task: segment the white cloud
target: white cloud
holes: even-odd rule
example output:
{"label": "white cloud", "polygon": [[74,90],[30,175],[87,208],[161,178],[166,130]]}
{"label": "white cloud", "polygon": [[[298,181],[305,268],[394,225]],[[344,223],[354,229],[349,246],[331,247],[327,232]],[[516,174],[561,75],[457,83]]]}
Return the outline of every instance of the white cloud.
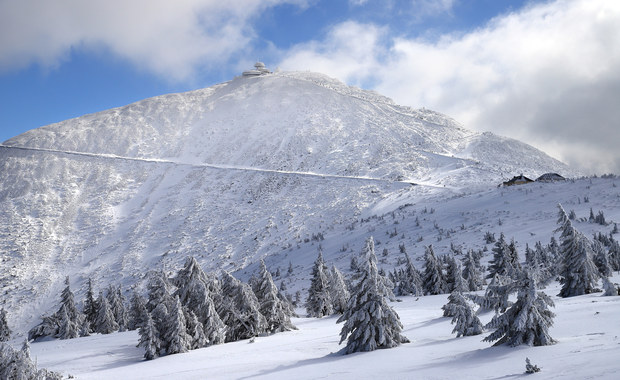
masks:
{"label": "white cloud", "polygon": [[350,83],[373,83],[375,89],[403,104],[434,109],[454,117],[471,129],[486,130],[517,138],[534,145],[567,162],[595,172],[612,171],[620,173],[620,154],[617,145],[620,141],[620,108],[616,105],[620,96],[620,2],[601,0],[554,1],[531,6],[519,12],[497,18],[483,28],[464,35],[447,35],[434,42],[390,36],[387,30],[374,25],[349,22],[336,26],[324,40],[300,45],[292,49],[282,63],[283,68],[313,69],[338,77]]}
{"label": "white cloud", "polygon": [[186,80],[201,66],[210,66],[227,61],[234,54],[244,50],[255,36],[250,24],[253,18],[266,9],[281,3],[305,4],[305,0],[233,0],[229,1],[213,0],[189,0],[179,1],[157,0],[126,0],[120,7],[118,2],[101,0],[68,0],[50,1],[28,0],[0,0],[0,72],[23,67],[35,63],[45,66],[55,66],[65,60],[72,49],[103,48],[137,66],[173,80]]}

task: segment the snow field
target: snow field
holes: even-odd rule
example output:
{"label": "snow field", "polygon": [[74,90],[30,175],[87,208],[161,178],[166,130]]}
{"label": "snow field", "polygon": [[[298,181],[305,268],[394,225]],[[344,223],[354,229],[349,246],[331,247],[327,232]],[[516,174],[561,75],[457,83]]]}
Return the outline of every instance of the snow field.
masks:
{"label": "snow field", "polygon": [[[65,340],[55,340],[31,344],[32,357],[37,359],[38,366],[72,375],[79,379],[322,379],[478,379],[519,378],[524,376],[526,356],[543,370],[537,376],[546,379],[617,379],[617,373],[620,369],[620,325],[617,320],[620,313],[620,297],[602,297],[600,293],[561,299],[556,295],[561,287],[555,282],[543,290],[552,297],[557,306],[551,310],[556,314],[550,333],[559,343],[551,346],[535,347],[495,347],[481,341],[489,332],[476,336],[455,338],[449,318],[443,317],[441,308],[447,301],[447,295],[399,298],[402,302],[390,303],[399,315],[404,327],[403,332],[412,342],[395,348],[345,355],[339,352],[345,345],[338,345],[341,324],[336,324],[336,316],[321,318],[294,318],[293,323],[300,329],[256,338],[254,344],[247,340],[218,345],[148,361],[142,360],[143,350],[135,347],[139,338],[136,331]],[[488,322],[493,315],[489,312],[480,316],[483,323]],[[620,282],[620,274],[616,272],[613,281]]]}

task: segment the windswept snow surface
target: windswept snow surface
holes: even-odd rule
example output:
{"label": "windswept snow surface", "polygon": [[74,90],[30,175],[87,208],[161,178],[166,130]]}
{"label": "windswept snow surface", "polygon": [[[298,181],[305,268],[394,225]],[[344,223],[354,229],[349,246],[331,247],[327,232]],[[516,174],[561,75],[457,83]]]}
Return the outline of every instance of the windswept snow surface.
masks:
{"label": "windswept snow surface", "polygon": [[[256,338],[253,344],[247,340],[219,345],[147,361],[142,360],[143,351],[135,347],[138,337],[136,332],[115,333],[61,341],[51,341],[31,344],[31,353],[40,366],[82,379],[333,379],[499,379],[524,378],[526,356],[543,370],[536,377],[547,379],[616,379],[620,366],[620,326],[617,319],[620,314],[620,297],[602,297],[600,293],[563,299],[554,296],[556,318],[550,332],[558,344],[541,347],[494,347],[481,341],[489,332],[476,336],[455,338],[449,318],[442,317],[441,306],[447,302],[447,296],[403,297],[402,302],[392,303],[404,325],[403,333],[413,342],[394,348],[342,356],[338,343],[341,324],[336,324],[336,316],[319,319],[299,318],[292,320],[300,330]],[[559,286],[555,283],[545,290],[549,294],[558,294]],[[483,323],[489,322],[493,312],[480,315]],[[620,281],[618,274],[613,280]]]}

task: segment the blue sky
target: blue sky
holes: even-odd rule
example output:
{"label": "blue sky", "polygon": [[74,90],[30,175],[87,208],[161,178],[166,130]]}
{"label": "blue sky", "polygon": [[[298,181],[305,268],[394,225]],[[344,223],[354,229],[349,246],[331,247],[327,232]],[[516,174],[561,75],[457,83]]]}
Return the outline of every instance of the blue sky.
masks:
{"label": "blue sky", "polygon": [[0,142],[33,128],[122,105],[156,95],[205,87],[231,79],[259,59],[272,68],[319,71],[362,88],[374,89],[404,105],[430,108],[455,118],[469,129],[488,131],[526,141],[560,159],[591,172],[620,171],[620,155],[616,147],[620,140],[620,112],[615,104],[620,95],[620,2],[600,0],[530,1],[467,0],[238,0],[226,2],[211,0],[188,0],[173,3],[165,0],[95,1],[69,0],[54,2],[0,0]]}

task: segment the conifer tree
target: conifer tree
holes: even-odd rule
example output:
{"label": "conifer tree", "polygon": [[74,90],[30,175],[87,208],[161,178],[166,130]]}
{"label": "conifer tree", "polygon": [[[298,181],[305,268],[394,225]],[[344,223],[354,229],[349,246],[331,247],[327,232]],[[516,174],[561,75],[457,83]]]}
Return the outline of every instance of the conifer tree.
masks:
{"label": "conifer tree", "polygon": [[95,322],[95,326],[93,326],[95,332],[103,334],[109,334],[113,332],[118,331],[119,327],[115,319],[109,304],[107,298],[103,296],[103,292],[100,291],[97,303],[98,304],[97,317]]}
{"label": "conifer tree", "polygon": [[[63,336],[65,337],[60,339],[69,339],[77,337],[83,323],[84,315],[76,308],[74,295],[70,288],[70,283],[68,275],[65,280],[65,286],[61,294],[61,306],[56,315],[56,319],[59,323],[58,327],[63,329],[62,334],[61,332],[57,332],[58,337]],[[63,320],[64,317],[63,312],[63,307],[65,312],[67,315],[67,319]],[[67,322],[70,326],[66,325]],[[76,336],[73,336],[75,332]]]}
{"label": "conifer tree", "polygon": [[146,322],[148,312],[146,308],[146,302],[144,298],[138,293],[134,291],[130,300],[130,307],[128,313],[128,330],[134,330],[142,326],[142,324]]}
{"label": "conifer tree", "polygon": [[117,287],[110,285],[107,292],[107,299],[111,310],[116,322],[119,326],[119,331],[124,331],[127,329],[128,321],[128,317],[125,305],[125,299],[122,293],[120,285]]}
{"label": "conifer tree", "polygon": [[5,310],[4,309],[0,309],[0,342],[5,342],[9,340],[12,332],[11,331],[8,325],[7,320],[7,315]]}
{"label": "conifer tree", "polygon": [[402,275],[399,279],[399,295],[406,295],[421,296],[424,294],[423,287],[423,283],[422,278],[419,272],[414,266],[408,254],[405,251],[405,268]]}
{"label": "conifer tree", "polygon": [[290,319],[291,315],[289,309],[279,296],[279,293],[270,273],[267,269],[263,259],[261,259],[259,273],[256,286],[255,294],[258,300],[260,306],[259,310],[266,320],[268,332],[276,332],[294,330],[298,329],[292,323]]}
{"label": "conifer tree", "polygon": [[84,316],[92,327],[95,323],[97,312],[97,306],[93,286],[91,277],[88,279],[86,295],[84,301]]}
{"label": "conifer tree", "polygon": [[598,270],[592,259],[593,253],[590,241],[582,234],[573,227],[571,222],[561,205],[558,204],[559,212],[558,224],[560,224],[559,230],[561,231],[559,252],[563,259],[559,274],[561,276],[560,281],[562,288],[560,292],[560,297],[568,297],[592,293],[596,288],[596,283],[599,277]]}
{"label": "conifer tree", "polygon": [[493,258],[489,263],[487,279],[493,278],[495,274],[502,276],[515,277],[520,269],[520,263],[519,265],[514,239],[510,244],[506,243],[504,234],[502,232],[499,238],[495,243],[492,249],[493,253]]}
{"label": "conifer tree", "polygon": [[481,322],[470,305],[467,302],[465,298],[460,291],[453,291],[448,298],[449,299],[449,303],[443,306],[444,316],[452,317],[451,323],[456,325],[455,326],[452,332],[457,334],[457,338],[463,336],[468,336],[481,334],[483,330],[483,326]]}
{"label": "conifer tree", "polygon": [[536,282],[528,271],[524,271],[522,277],[519,281],[517,299],[515,303],[502,314],[495,315],[485,328],[496,330],[483,340],[490,342],[498,341],[493,345],[507,344],[513,346],[524,344],[535,346],[551,345],[555,342],[548,331],[553,324],[554,313],[549,310],[554,304],[550,297],[544,293],[537,290]]}
{"label": "conifer tree", "polygon": [[217,344],[225,343],[226,332],[227,328],[217,312],[213,301],[209,296],[206,300],[203,310],[203,328],[207,342],[207,346]]}
{"label": "conifer tree", "polygon": [[371,236],[366,242],[361,256],[360,267],[360,275],[357,282],[354,286],[347,309],[337,322],[345,322],[340,334],[341,338],[340,343],[347,339],[347,344],[344,350],[346,354],[362,351],[370,351],[381,348],[390,348],[410,341],[400,333],[403,328],[397,313],[388,305],[385,296],[382,292],[379,275],[376,264],[376,256],[374,250],[374,241]]}
{"label": "conifer tree", "polygon": [[147,311],[146,319],[139,328],[140,341],[139,339],[138,347],[143,347],[145,350],[144,358],[147,360],[151,360],[155,358],[160,355],[161,345],[161,341],[159,337],[159,333],[151,316]]}
{"label": "conifer tree", "polygon": [[223,309],[224,309],[222,321],[226,324],[227,328],[226,335],[226,342],[234,341],[253,338],[266,331],[267,327],[267,322],[264,316],[260,312],[260,306],[257,298],[249,285],[241,282],[225,271],[223,274],[222,289],[224,296]]}
{"label": "conifer tree", "polygon": [[494,310],[497,312],[503,312],[513,303],[509,300],[509,296],[516,291],[516,282],[510,278],[495,274],[488,286],[483,296],[477,295],[476,294],[466,295],[472,301],[480,306],[484,310]]}
{"label": "conifer tree", "polygon": [[482,273],[472,250],[468,250],[467,254],[463,259],[463,277],[467,286],[467,291],[474,291],[481,290],[483,285]]}
{"label": "conifer tree", "polygon": [[619,289],[613,284],[609,278],[609,277],[604,276],[606,277],[602,277],[603,289],[604,291],[603,296],[618,296],[619,294]]}
{"label": "conifer tree", "polygon": [[346,282],[342,273],[334,265],[331,269],[330,284],[330,295],[333,302],[334,312],[341,314],[346,310],[347,304],[350,297],[350,293],[347,287]]}
{"label": "conifer tree", "polygon": [[167,326],[165,335],[163,337],[162,342],[167,354],[174,354],[187,352],[191,349],[192,337],[187,334],[186,321],[183,311],[183,308],[177,295],[174,304],[168,315]]}
{"label": "conifer tree", "polygon": [[75,322],[71,320],[67,312],[67,309],[65,305],[62,305],[59,311],[60,322],[57,337],[60,339],[71,339],[79,337],[79,326]]}
{"label": "conifer tree", "polygon": [[208,346],[208,340],[206,337],[202,323],[199,322],[195,314],[191,311],[186,308],[183,308],[184,313],[186,321],[186,333],[190,336],[191,340],[190,349],[196,349]]}
{"label": "conifer tree", "polygon": [[444,294],[447,287],[442,270],[442,265],[435,255],[432,245],[429,245],[425,250],[424,260],[425,258],[425,265],[423,278],[424,290],[425,294],[432,295]]}
{"label": "conifer tree", "polygon": [[306,303],[306,310],[309,317],[315,317],[319,318],[333,314],[333,306],[330,294],[329,283],[328,270],[323,260],[321,248],[319,250],[318,257],[314,264],[312,272],[312,277],[310,287],[308,291],[308,297]]}
{"label": "conifer tree", "polygon": [[593,256],[593,260],[598,270],[601,277],[608,277],[612,275],[612,269],[609,260],[608,254],[601,242],[597,240],[592,241]]}

